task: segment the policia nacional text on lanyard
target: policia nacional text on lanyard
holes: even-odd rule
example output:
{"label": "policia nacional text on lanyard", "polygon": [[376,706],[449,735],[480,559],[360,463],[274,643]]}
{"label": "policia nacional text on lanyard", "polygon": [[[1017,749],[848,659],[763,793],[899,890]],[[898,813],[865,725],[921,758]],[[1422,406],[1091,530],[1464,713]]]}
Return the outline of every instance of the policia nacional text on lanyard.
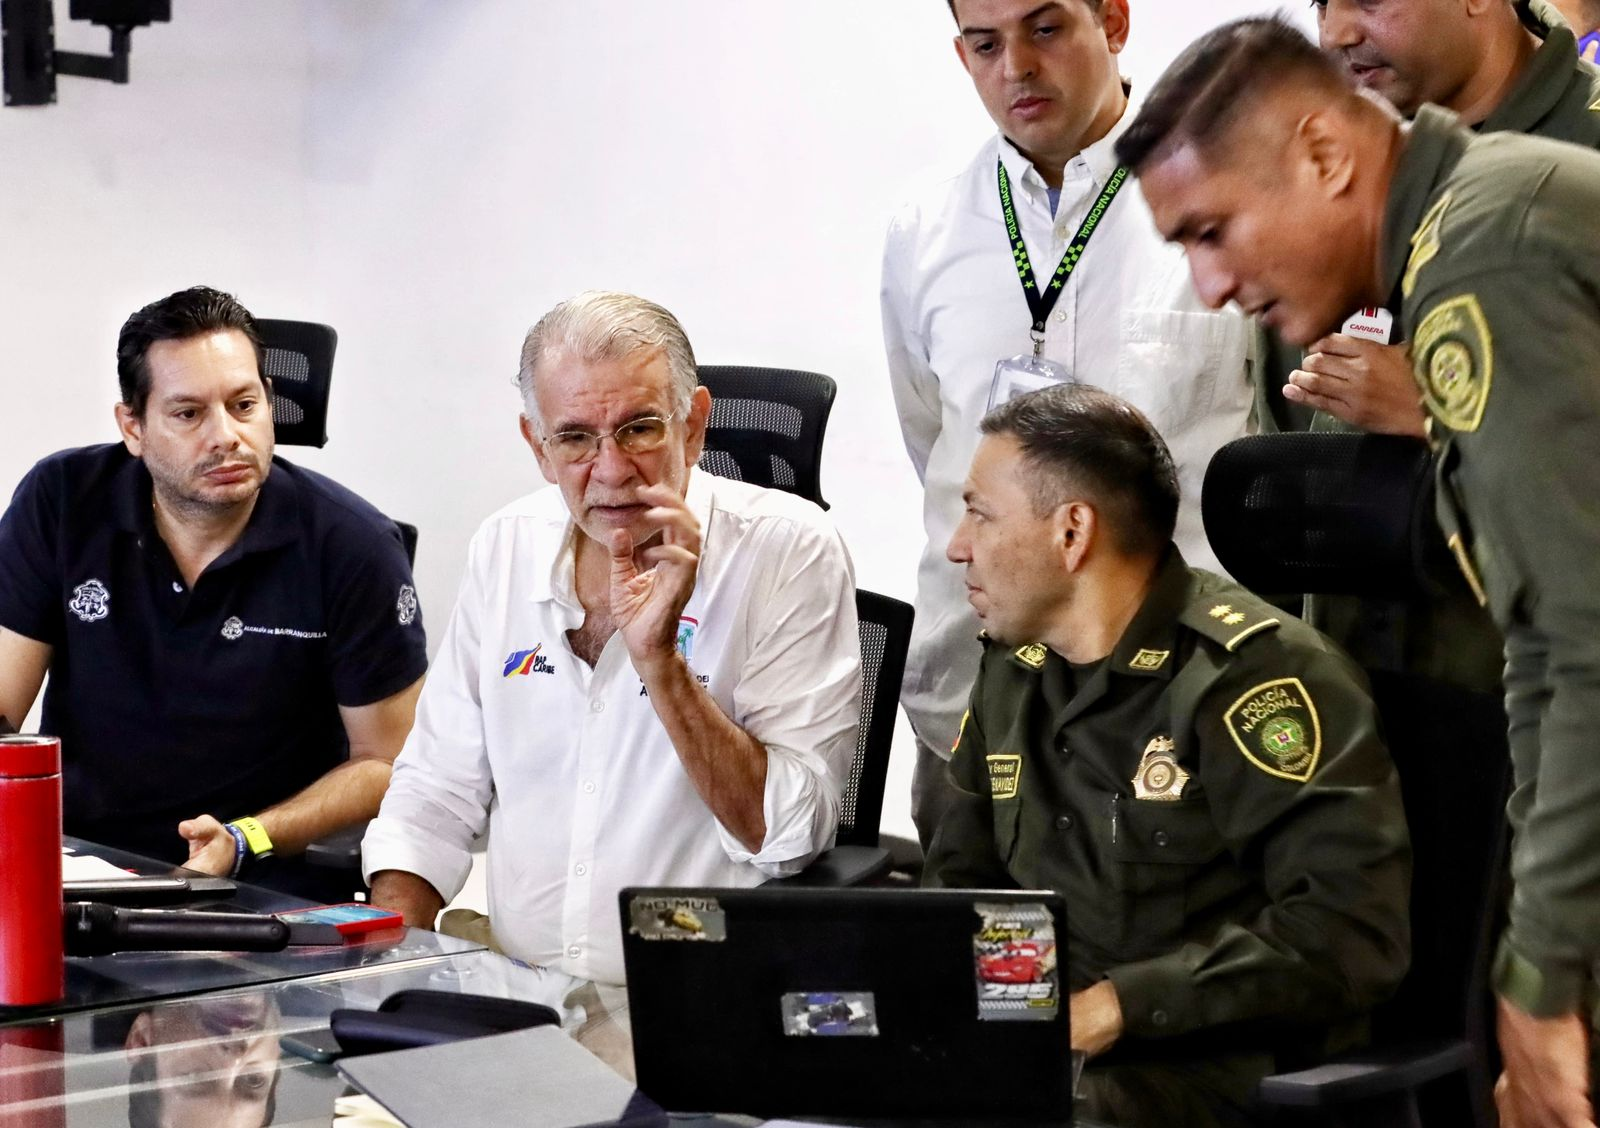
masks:
{"label": "policia nacional text on lanyard", "polygon": [[1033,343],[1033,353],[1000,360],[996,366],[988,404],[991,409],[1021,394],[1071,380],[1072,376],[1065,367],[1042,356],[1047,320],[1110,205],[1131,173],[1126,167],[1118,166],[1083,221],[1043,293],[1039,292],[1013,204],[1011,187],[1003,162],[997,161],[999,195],[1004,223],[1018,274],[1032,318],[1031,335]]}

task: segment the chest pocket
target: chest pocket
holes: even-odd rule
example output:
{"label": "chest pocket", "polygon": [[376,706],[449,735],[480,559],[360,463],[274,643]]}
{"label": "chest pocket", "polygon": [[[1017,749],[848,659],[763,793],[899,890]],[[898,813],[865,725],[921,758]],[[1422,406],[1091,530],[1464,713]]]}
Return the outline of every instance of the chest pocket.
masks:
{"label": "chest pocket", "polygon": [[1165,437],[1210,414],[1215,399],[1219,372],[1226,370],[1226,378],[1242,385],[1246,350],[1245,328],[1241,318],[1217,313],[1133,309],[1122,314],[1122,340],[1114,391],[1140,408]]}
{"label": "chest pocket", "polygon": [[1124,902],[1121,917],[1124,943],[1153,952],[1169,949],[1181,933],[1188,910],[1188,889],[1191,879],[1224,851],[1225,844],[1212,822],[1208,804],[1199,799],[1170,802],[1141,801],[1123,797],[1119,801],[1115,840],[1110,844],[1110,875]]}
{"label": "chest pocket", "polygon": [[997,856],[1008,865],[1012,862],[1016,847],[1021,804],[1016,799],[1007,801],[997,801],[992,804],[992,816]]}

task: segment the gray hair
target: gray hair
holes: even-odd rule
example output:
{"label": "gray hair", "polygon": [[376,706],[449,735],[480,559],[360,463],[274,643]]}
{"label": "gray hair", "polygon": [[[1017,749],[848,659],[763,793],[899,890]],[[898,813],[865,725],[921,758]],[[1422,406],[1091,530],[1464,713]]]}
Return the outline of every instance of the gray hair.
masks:
{"label": "gray hair", "polygon": [[699,382],[697,367],[690,343],[678,319],[662,306],[635,295],[620,292],[595,290],[583,292],[557,305],[530,329],[522,346],[518,383],[528,418],[538,419],[535,397],[535,371],[540,361],[553,354],[563,354],[586,361],[619,360],[641,349],[662,349],[673,379],[673,411],[685,411]]}

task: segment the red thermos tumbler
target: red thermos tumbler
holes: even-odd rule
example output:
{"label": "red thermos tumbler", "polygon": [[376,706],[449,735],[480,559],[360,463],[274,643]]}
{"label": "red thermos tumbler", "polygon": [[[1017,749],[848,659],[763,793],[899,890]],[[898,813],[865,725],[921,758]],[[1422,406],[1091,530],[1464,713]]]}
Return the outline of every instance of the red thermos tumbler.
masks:
{"label": "red thermos tumbler", "polygon": [[62,783],[59,739],[44,736],[0,735],[0,1006],[23,1006],[57,1002],[64,994],[61,847],[62,823]]}

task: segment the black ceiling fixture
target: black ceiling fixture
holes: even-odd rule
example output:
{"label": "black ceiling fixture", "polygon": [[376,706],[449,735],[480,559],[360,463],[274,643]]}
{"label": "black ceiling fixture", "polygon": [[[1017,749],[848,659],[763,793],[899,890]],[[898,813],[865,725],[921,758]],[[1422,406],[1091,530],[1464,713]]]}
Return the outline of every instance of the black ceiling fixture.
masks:
{"label": "black ceiling fixture", "polygon": [[104,79],[120,84],[128,83],[131,35],[134,28],[171,20],[171,0],[70,0],[69,17],[109,28],[111,54],[103,56],[55,50],[52,0],[0,0],[0,54],[3,58],[4,101],[7,106],[45,105],[56,102],[56,80],[59,75]]}

